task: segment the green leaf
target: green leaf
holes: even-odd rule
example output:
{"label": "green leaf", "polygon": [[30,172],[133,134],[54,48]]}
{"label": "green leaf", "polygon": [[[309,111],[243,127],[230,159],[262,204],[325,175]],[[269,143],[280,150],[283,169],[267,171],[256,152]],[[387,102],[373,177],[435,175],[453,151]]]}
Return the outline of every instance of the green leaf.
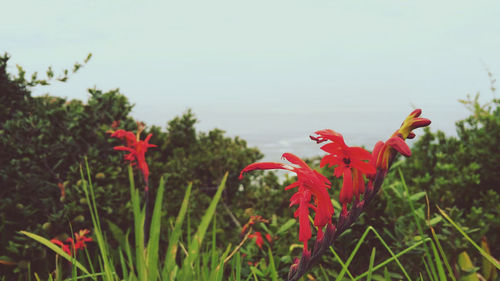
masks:
{"label": "green leaf", "polygon": [[433,226],[438,223],[442,221],[443,217],[442,219],[442,216],[437,216],[433,218],[432,218],[429,222],[431,226]]}
{"label": "green leaf", "polygon": [[376,252],[376,248],[374,247],[373,246],[370,258],[368,273],[366,281],[371,281],[373,269],[373,266]]}
{"label": "green leaf", "polygon": [[175,264],[175,258],[177,254],[178,246],[178,242],[180,237],[182,233],[182,225],[188,208],[191,191],[192,187],[192,183],[190,183],[187,188],[182,203],[179,213],[176,219],[174,228],[170,234],[169,242],[165,258],[165,262],[162,274],[163,279],[170,280],[166,278],[169,274],[172,279],[172,272],[174,268]]}
{"label": "green leaf", "polygon": [[410,200],[413,201],[417,201],[422,198],[426,195],[426,192],[424,191],[420,192],[414,194],[409,197]]}
{"label": "green leaf", "polygon": [[278,235],[286,231],[292,227],[296,223],[295,219],[290,219],[282,225],[281,226],[278,230],[277,229],[276,235]]}
{"label": "green leaf", "polygon": [[486,252],[480,247],[466,234],[464,230],[457,225],[446,213],[446,212],[436,205],[436,206],[445,219],[449,221],[475,248],[479,251],[482,256],[490,262],[498,269],[500,269],[500,263],[496,261],[493,257]]}
{"label": "green leaf", "polygon": [[271,276],[272,280],[278,280],[278,271],[277,273],[276,267],[274,261],[273,254],[270,248],[268,248],[269,263],[269,267],[271,272]]}
{"label": "green leaf", "polygon": [[226,172],[218,189],[204,215],[199,225],[197,230],[192,239],[188,247],[188,255],[184,261],[183,270],[187,270],[188,275],[189,277],[190,270],[193,266],[195,261],[198,259],[202,243],[209,225],[212,219],[216,209],[216,207],[221,197],[223,191],[225,187],[225,184],[227,179],[228,173]]}
{"label": "green leaf", "polygon": [[463,251],[458,256],[457,264],[458,264],[460,269],[463,273],[461,277],[461,280],[466,281],[479,281],[479,280],[476,274],[478,268],[473,265],[471,260],[467,252]]}
{"label": "green leaf", "polygon": [[157,193],[153,212],[151,220],[150,233],[147,249],[147,258],[146,262],[148,270],[148,280],[152,281],[156,281],[159,273],[159,262],[158,258],[160,237],[161,229],[161,213],[162,203],[164,191],[164,181],[161,177],[159,187]]}

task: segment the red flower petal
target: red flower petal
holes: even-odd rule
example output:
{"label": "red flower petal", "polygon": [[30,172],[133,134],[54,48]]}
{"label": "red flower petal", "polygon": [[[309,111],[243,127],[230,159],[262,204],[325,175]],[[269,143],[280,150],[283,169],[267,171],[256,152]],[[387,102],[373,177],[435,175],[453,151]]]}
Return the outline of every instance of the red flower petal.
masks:
{"label": "red flower petal", "polygon": [[292,171],[291,167],[287,165],[281,163],[269,162],[261,162],[259,163],[254,163],[249,165],[242,170],[240,174],[239,179],[242,179],[244,174],[251,171],[258,170],[278,169],[282,169]]}
{"label": "red flower petal", "polygon": [[352,162],[351,167],[354,168],[358,169],[360,171],[364,174],[371,174],[376,172],[376,170],[374,166],[369,163],[357,160]]}
{"label": "red flower petal", "polygon": [[343,185],[341,191],[340,190],[339,200],[342,204],[349,203],[352,201],[353,193],[352,174],[350,169],[345,169],[343,175]]}
{"label": "red flower petal", "polygon": [[369,160],[371,157],[371,153],[368,151],[360,147],[350,147],[349,149],[349,153],[351,158],[355,158],[359,160]]}
{"label": "red flower petal", "polygon": [[390,146],[403,155],[407,157],[411,156],[411,151],[409,147],[401,137],[395,136],[396,137],[392,137],[386,141],[386,144]]}

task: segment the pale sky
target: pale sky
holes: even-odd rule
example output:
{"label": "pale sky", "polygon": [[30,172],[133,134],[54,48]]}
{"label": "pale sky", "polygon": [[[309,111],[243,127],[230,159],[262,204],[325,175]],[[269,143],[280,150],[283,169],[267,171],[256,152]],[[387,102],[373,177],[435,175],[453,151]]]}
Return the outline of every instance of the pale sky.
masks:
{"label": "pale sky", "polygon": [[414,106],[422,108],[425,116],[431,118],[435,129],[452,130],[455,121],[468,113],[457,101],[468,93],[482,92],[483,101],[491,98],[486,67],[497,77],[500,72],[500,1],[332,1],[320,0],[300,1],[286,0],[144,1],[20,1],[3,2],[0,20],[0,51],[11,54],[11,72],[15,72],[15,64],[20,64],[30,71],[44,72],[48,65],[59,71],[82,59],[90,52],[94,54],[89,64],[66,83],[35,89],[36,94],[50,93],[54,95],[85,100],[88,96],[86,89],[94,86],[103,90],[118,88],[135,104],[133,115],[149,124],[162,125],[191,107],[200,120],[198,128],[206,130],[218,127],[226,130],[230,135],[240,135],[250,141],[258,135],[285,134],[288,139],[325,128],[330,128],[356,136],[365,132],[369,138],[378,138],[394,130]]}

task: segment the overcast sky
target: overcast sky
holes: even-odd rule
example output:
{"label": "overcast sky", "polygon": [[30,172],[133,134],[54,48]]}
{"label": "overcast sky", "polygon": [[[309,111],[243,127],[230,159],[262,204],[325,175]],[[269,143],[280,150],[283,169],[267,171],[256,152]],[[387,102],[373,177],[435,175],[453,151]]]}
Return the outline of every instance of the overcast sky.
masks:
{"label": "overcast sky", "polygon": [[43,71],[50,65],[57,71],[82,60],[90,51],[94,55],[88,65],[66,83],[35,89],[36,94],[47,93],[70,98],[87,99],[87,88],[94,87],[105,90],[119,88],[135,105],[133,116],[150,124],[161,125],[191,107],[201,121],[198,126],[202,131],[217,127],[251,139],[254,134],[282,134],[306,133],[327,127],[341,131],[365,131],[374,137],[393,131],[414,106],[423,108],[425,116],[431,118],[435,129],[450,130],[457,118],[466,116],[466,110],[456,101],[469,93],[481,92],[485,101],[491,98],[486,67],[496,74],[500,74],[500,1],[344,1],[322,0],[302,1],[284,0],[144,1],[20,1],[3,2],[0,20],[0,50],[11,54],[11,72],[18,63],[30,71]]}

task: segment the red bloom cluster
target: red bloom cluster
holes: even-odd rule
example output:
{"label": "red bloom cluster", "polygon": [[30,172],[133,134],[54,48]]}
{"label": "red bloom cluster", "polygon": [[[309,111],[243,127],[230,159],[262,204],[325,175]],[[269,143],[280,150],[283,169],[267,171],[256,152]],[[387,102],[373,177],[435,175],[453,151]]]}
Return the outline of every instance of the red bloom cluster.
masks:
{"label": "red bloom cluster", "polygon": [[294,215],[299,221],[299,241],[304,242],[304,251],[307,251],[307,243],[311,237],[311,227],[309,221],[309,209],[313,209],[316,213],[314,217],[314,225],[318,227],[318,237],[322,236],[322,230],[324,226],[330,223],[334,210],[330,197],[327,191],[331,184],[328,179],[316,171],[311,169],[301,158],[289,153],[285,153],[282,157],[297,166],[291,166],[286,164],[271,162],[264,162],[251,164],[242,170],[240,176],[240,180],[244,173],[255,170],[282,169],[297,173],[297,181],[286,187],[285,190],[298,187],[297,191],[290,199],[290,206],[299,205]]}
{"label": "red bloom cluster", "polygon": [[[412,154],[404,139],[416,137],[412,130],[429,125],[431,121],[425,118],[419,118],[422,110],[418,109],[412,112],[405,120],[399,129],[385,142],[378,142],[371,153],[360,147],[351,147],[347,146],[341,134],[328,129],[315,132],[316,136],[309,137],[318,143],[329,142],[320,148],[327,153],[320,162],[321,167],[328,166],[335,167],[333,175],[339,178],[343,177],[343,183],[340,191],[339,200],[342,204],[342,215],[346,218],[348,214],[347,206],[352,203],[353,198],[355,203],[361,200],[361,195],[373,191],[376,176],[384,176],[397,153],[407,156]],[[285,190],[298,187],[297,192],[290,198],[290,206],[299,205],[294,214],[299,220],[299,240],[304,243],[304,257],[308,256],[307,244],[311,236],[311,227],[309,222],[310,208],[314,211],[314,224],[318,229],[317,242],[323,240],[323,226],[330,225],[334,211],[328,191],[331,184],[324,176],[313,170],[300,158],[290,153],[285,153],[282,157],[296,166],[272,162],[251,163],[241,171],[240,180],[244,173],[255,170],[281,169],[297,173],[297,181],[285,188]],[[262,235],[255,232],[254,236],[258,245],[263,242]],[[368,191],[365,190],[365,182],[368,178]],[[378,180],[377,191],[382,181]]]}
{"label": "red bloom cluster", "polygon": [[143,175],[144,180],[146,184],[145,188],[148,189],[149,168],[145,159],[145,154],[149,148],[157,146],[153,144],[149,144],[149,141],[153,134],[148,135],[145,140],[140,140],[140,134],[144,127],[140,125],[136,135],[134,133],[120,129],[116,131],[112,132],[111,137],[115,137],[126,141],[126,146],[115,146],[113,149],[130,152],[124,156],[125,160],[130,161],[131,165],[136,166],[140,169]]}
{"label": "red bloom cluster", "polygon": [[91,232],[87,229],[84,229],[79,231],[79,232],[74,234],[75,238],[75,239],[69,237],[63,242],[59,240],[54,238],[55,239],[49,240],[53,243],[60,246],[64,252],[71,256],[73,255],[73,252],[76,256],[77,250],[86,248],[86,242],[93,242],[92,238],[88,237],[85,236]]}
{"label": "red bloom cluster", "polygon": [[[265,219],[262,216],[258,215],[254,215],[256,216],[251,216],[249,220],[242,228],[241,234],[245,234],[248,231],[252,231],[251,228],[254,224],[258,222],[269,223],[269,220]],[[255,242],[258,247],[262,249],[262,246],[264,242],[261,232],[256,231],[251,233],[248,236],[248,238],[255,238]],[[268,241],[269,242],[273,241],[271,235],[267,233],[265,236]]]}
{"label": "red bloom cluster", "polygon": [[343,177],[343,185],[340,194],[339,200],[343,206],[343,213],[347,212],[347,204],[352,202],[353,196],[359,201],[360,197],[365,191],[365,182],[364,175],[374,174],[376,170],[373,166],[363,160],[369,160],[371,157],[371,153],[360,147],[348,147],[345,143],[342,135],[332,130],[323,130],[315,132],[320,137],[310,137],[318,143],[326,141],[332,141],[320,148],[329,154],[323,157],[319,166],[324,167],[325,165],[336,166],[333,173],[337,177]]}
{"label": "red bloom cluster", "polygon": [[[264,240],[262,236],[261,232],[256,231],[248,236],[250,238],[255,238],[255,242],[257,246],[258,246],[261,250],[264,242]],[[269,243],[270,242],[272,241],[272,238],[270,234],[266,234],[265,236]]]}

